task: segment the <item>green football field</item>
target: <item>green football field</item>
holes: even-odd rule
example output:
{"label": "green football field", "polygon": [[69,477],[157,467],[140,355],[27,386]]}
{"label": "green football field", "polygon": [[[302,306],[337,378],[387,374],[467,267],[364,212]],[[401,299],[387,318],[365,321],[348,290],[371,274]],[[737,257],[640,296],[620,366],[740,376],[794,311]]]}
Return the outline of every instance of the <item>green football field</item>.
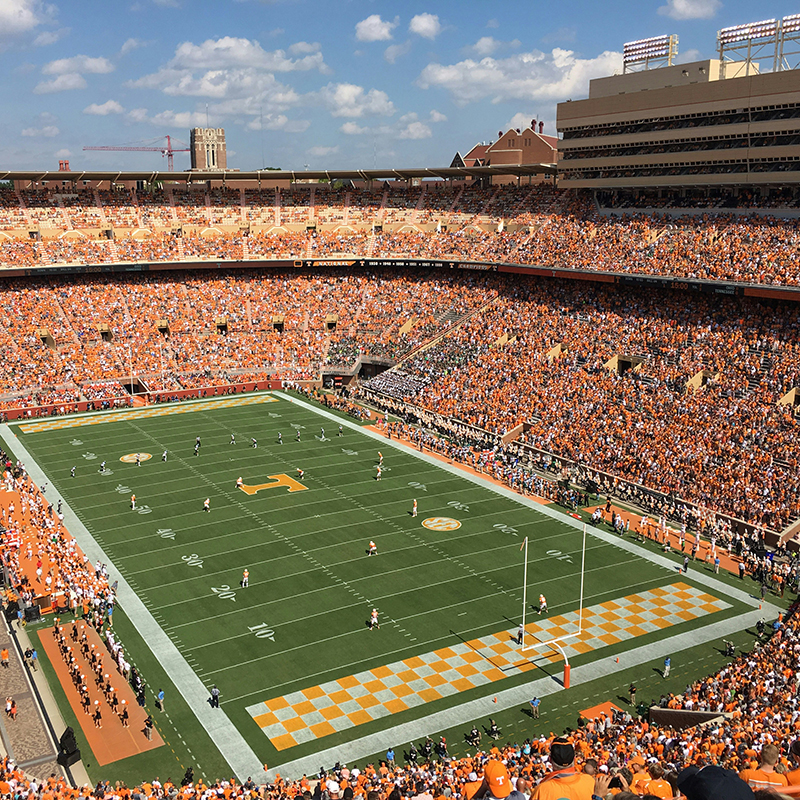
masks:
{"label": "green football field", "polygon": [[[545,680],[558,691],[563,659],[542,658],[547,649],[522,656],[510,640],[522,618],[523,539],[530,541],[527,623],[538,623],[538,593],[547,595],[550,619],[575,614],[579,606],[582,532],[576,521],[468,478],[448,465],[359,428],[356,423],[286,394],[276,393],[10,426],[6,439],[12,450],[21,446],[49,479],[48,498],[63,498],[69,527],[73,511],[85,530],[78,542],[94,541],[108,560],[110,570],[142,603],[127,602],[122,588],[114,625],[152,691],[165,688],[169,712],[156,720],[169,748],[143,753],[95,774],[135,780],[191,765],[210,778],[257,764],[298,769],[317,753],[378,754],[392,737],[465,729],[500,692],[496,713],[518,714],[519,697]],[[588,608],[634,596],[648,608],[652,592],[675,592],[677,582],[720,602],[707,613],[689,611],[659,628],[627,619],[628,639],[605,639],[569,657],[575,671],[639,648],[641,662],[668,637],[696,634],[712,622],[737,629],[736,619],[754,608],[726,577],[715,582],[699,570],[680,575],[674,561],[605,534],[587,537],[584,604]],[[214,683],[220,688],[222,711],[209,710],[206,691]],[[588,671],[576,695],[589,697],[594,673]],[[702,631],[693,639],[675,641],[686,649],[703,642]],[[378,609],[380,629],[367,628],[371,609]],[[68,722],[74,720],[59,688],[55,690]],[[376,481],[379,450],[384,454],[382,478]],[[376,558],[366,555],[371,539],[379,548]],[[240,585],[244,570],[249,570],[249,588]],[[166,636],[155,637],[148,620]],[[224,720],[219,730],[206,719]],[[521,665],[536,658],[536,669]],[[410,515],[414,498],[419,516]]]}

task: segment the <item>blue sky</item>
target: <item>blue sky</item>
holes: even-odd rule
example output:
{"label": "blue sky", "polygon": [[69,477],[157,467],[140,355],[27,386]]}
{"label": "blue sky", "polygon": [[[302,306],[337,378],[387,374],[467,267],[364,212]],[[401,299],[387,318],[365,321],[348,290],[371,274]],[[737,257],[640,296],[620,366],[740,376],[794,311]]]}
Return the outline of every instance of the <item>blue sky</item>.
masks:
{"label": "blue sky", "polygon": [[[73,169],[167,169],[159,153],[83,153],[82,146],[145,143],[168,134],[186,143],[192,126],[210,126],[226,128],[230,167],[253,169],[267,165],[286,169],[448,165],[456,149],[465,152],[476,142],[496,138],[497,131],[535,118],[545,120],[546,132],[555,133],[555,103],[586,96],[589,79],[619,70],[623,42],[677,32],[682,60],[714,56],[718,28],[797,13],[790,4],[736,0],[626,0],[619,2],[512,0],[489,2],[438,0],[398,2],[347,0],[0,0],[0,168],[54,169],[59,158],[69,158]],[[176,169],[189,167],[188,154],[177,154]]]}

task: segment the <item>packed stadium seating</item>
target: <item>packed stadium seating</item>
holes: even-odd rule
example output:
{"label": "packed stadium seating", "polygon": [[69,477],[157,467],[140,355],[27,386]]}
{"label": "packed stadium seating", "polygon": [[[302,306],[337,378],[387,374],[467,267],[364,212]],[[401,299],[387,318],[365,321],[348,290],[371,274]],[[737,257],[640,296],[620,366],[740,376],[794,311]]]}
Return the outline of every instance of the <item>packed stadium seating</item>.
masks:
{"label": "packed stadium seating", "polygon": [[705,295],[685,296],[635,288],[609,288],[472,272],[324,268],[308,271],[172,272],[154,275],[7,280],[0,290],[8,368],[0,378],[0,405],[6,409],[92,399],[100,380],[123,382],[133,373],[149,391],[219,385],[248,373],[293,380],[318,378],[322,369],[352,371],[362,358],[401,364],[365,385],[369,391],[463,421],[498,437],[525,423],[520,443],[619,478],[779,531],[800,515],[797,419],[791,406],[776,403],[800,382],[800,343],[796,309],[792,304]]}
{"label": "packed stadium seating", "polygon": [[[556,189],[545,183],[484,188],[433,182],[414,189],[381,184],[373,190],[302,185],[286,190],[238,190],[191,187],[136,192],[128,189],[58,193],[43,189],[0,192],[0,265],[11,267],[71,263],[219,259],[331,257],[337,255],[443,258],[527,264],[592,271],[605,271],[793,286],[800,285],[794,254],[798,238],[797,219],[732,213],[742,209],[796,211],[798,199],[786,191],[763,196],[745,191],[735,195],[621,194],[599,196],[597,203],[590,195]],[[653,210],[707,209],[701,216],[664,216]],[[115,228],[114,242],[97,239],[107,227]],[[28,229],[38,227],[42,242],[31,242]],[[601,215],[600,203],[613,213]]]}

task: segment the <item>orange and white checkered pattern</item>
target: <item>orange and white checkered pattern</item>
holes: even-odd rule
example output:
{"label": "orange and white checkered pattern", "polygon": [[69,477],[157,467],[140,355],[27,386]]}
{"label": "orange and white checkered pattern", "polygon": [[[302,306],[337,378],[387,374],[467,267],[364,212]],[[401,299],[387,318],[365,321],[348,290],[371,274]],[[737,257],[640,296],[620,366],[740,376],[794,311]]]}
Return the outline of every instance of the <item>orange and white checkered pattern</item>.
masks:
{"label": "orange and white checkered pattern", "polygon": [[[537,661],[556,662],[563,657],[552,649],[521,651],[516,642],[517,630],[505,630],[498,633],[427,653],[252,705],[246,709],[277,750],[282,750],[461,692],[535,669]],[[562,645],[569,658],[721,611],[730,607],[728,603],[679,581],[674,584],[584,608],[582,633]],[[575,612],[539,619],[526,626],[526,645],[575,634],[579,629],[579,613]]]}

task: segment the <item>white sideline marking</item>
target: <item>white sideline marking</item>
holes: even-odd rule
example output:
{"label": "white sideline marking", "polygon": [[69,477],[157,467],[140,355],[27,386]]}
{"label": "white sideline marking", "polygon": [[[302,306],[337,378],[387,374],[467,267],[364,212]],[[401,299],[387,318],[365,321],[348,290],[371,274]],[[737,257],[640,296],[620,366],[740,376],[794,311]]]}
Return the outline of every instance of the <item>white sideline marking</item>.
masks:
{"label": "white sideline marking", "polygon": [[[208,703],[209,691],[135,592],[65,501],[62,508],[65,524],[91,562],[101,561],[109,566],[111,582],[118,580],[117,595],[122,608],[187,703],[189,707],[239,779],[244,780],[249,776],[263,774],[263,764],[222,709],[212,709]],[[49,480],[34,459],[7,424],[0,424],[0,433],[13,447],[19,459],[25,463],[27,472],[38,486]]]}

